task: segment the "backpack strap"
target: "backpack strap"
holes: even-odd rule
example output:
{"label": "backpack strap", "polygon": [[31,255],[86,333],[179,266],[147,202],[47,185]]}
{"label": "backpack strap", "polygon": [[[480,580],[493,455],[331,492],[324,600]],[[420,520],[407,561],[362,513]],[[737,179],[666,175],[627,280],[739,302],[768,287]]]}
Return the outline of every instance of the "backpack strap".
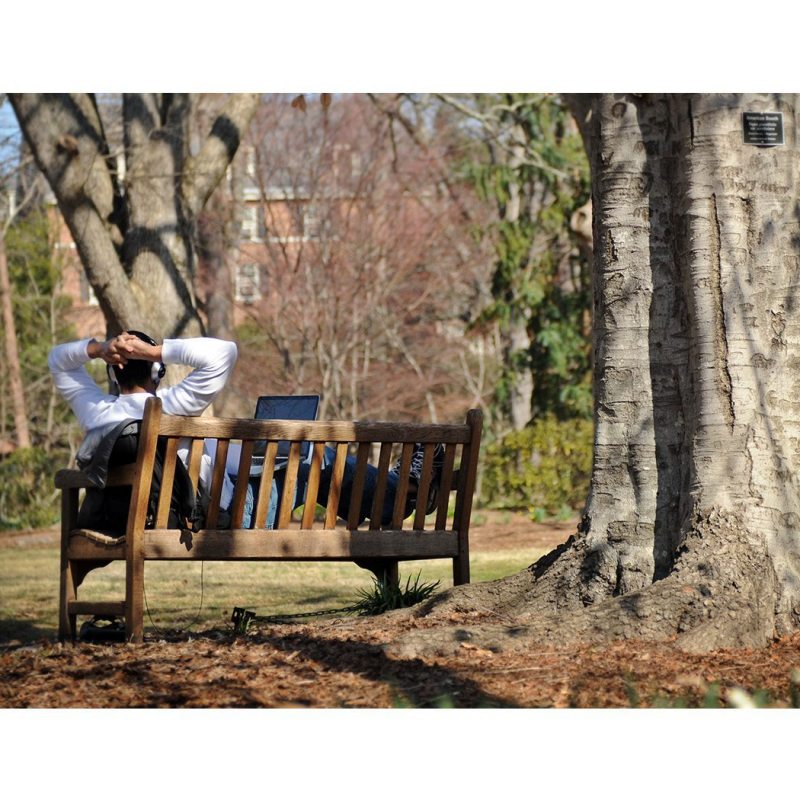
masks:
{"label": "backpack strap", "polygon": [[96,488],[104,488],[108,478],[108,471],[113,451],[119,439],[123,436],[138,434],[141,424],[140,420],[129,418],[119,423],[106,434],[102,438],[93,453],[89,461],[79,464],[82,471]]}

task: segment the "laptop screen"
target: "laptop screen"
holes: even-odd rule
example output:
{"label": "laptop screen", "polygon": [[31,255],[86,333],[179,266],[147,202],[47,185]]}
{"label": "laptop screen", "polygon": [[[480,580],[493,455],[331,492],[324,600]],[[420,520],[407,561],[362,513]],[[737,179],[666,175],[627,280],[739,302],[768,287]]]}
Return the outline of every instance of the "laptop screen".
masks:
{"label": "laptop screen", "polygon": [[[320,399],[318,395],[294,395],[292,396],[260,396],[257,402],[255,414],[255,419],[266,420],[307,420],[312,421],[316,419]],[[276,470],[284,466],[289,454],[290,445],[288,441],[281,441],[278,445],[276,465]],[[311,455],[310,444],[306,442],[301,445],[300,457],[302,462],[310,463]],[[266,441],[256,442],[254,450],[254,456],[264,456],[266,449]]]}
{"label": "laptop screen", "polygon": [[286,419],[291,420],[316,420],[320,397],[316,395],[294,395],[292,396],[259,396],[257,403],[254,418],[264,420]]}

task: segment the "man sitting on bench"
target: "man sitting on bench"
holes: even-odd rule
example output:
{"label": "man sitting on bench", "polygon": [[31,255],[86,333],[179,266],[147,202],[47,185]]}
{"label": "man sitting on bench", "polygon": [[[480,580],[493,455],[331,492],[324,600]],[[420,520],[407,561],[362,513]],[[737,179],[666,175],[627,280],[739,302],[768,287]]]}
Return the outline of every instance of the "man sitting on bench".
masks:
{"label": "man sitting on bench", "polygon": [[[237,348],[234,343],[208,337],[188,339],[165,339],[161,346],[146,334],[132,329],[104,342],[87,339],[55,346],[50,352],[48,362],[56,388],[72,408],[86,436],[78,455],[83,462],[90,459],[105,436],[122,423],[143,418],[146,400],[153,395],[160,397],[164,413],[196,417],[210,405],[226,385],[237,359]],[[109,394],[102,391],[84,368],[91,359],[101,359],[106,363],[109,380],[119,394]],[[388,474],[381,523],[386,524],[391,520],[399,476],[396,464]],[[346,518],[349,511],[349,497],[355,473],[355,458],[349,457],[346,462],[338,514]],[[368,464],[360,516],[361,521],[370,514],[378,469]],[[324,503],[332,478],[334,451],[326,447],[320,479],[319,502]],[[169,364],[191,366],[193,371],[176,385],[164,388],[159,386]],[[417,444],[413,451],[410,470],[411,486],[418,484],[422,468],[423,448]],[[310,466],[300,465],[294,503],[295,507],[303,504]],[[267,527],[274,527],[281,487],[279,475],[273,483]],[[213,463],[212,449],[208,448],[201,461],[200,482],[206,486],[210,485]],[[219,508],[228,509],[232,501],[234,484],[225,474]],[[246,499],[244,528],[250,526],[256,481],[251,479]],[[440,445],[434,456],[434,479],[443,459]],[[185,465],[189,454],[185,448],[177,451]],[[413,497],[407,512],[414,510]]]}

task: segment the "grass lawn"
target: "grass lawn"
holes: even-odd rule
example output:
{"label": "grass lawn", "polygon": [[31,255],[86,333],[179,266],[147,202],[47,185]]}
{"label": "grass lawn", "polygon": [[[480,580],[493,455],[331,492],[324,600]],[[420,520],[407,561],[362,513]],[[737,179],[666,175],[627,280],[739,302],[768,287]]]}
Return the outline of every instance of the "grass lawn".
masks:
{"label": "grass lawn", "polygon": [[[350,563],[246,562],[147,562],[145,569],[145,632],[153,635],[160,627],[178,629],[193,623],[192,631],[229,626],[234,605],[251,608],[261,615],[307,612],[350,606],[356,601],[358,591],[372,586],[372,574]],[[29,642],[56,637],[57,628],[59,550],[54,548],[5,548],[0,551],[0,643]],[[472,582],[486,581],[512,574],[526,567],[544,553],[525,549],[471,554]],[[79,598],[83,600],[120,600],[124,598],[124,562],[117,562],[89,574],[80,589]],[[420,574],[420,582],[440,581],[439,590],[452,586],[451,562],[445,560],[400,563],[401,581]]]}

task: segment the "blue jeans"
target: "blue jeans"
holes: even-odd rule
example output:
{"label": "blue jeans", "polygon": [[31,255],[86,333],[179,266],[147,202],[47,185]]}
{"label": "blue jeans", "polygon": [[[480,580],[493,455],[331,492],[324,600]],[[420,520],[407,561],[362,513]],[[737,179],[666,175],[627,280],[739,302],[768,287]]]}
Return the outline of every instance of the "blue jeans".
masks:
{"label": "blue jeans", "polygon": [[[356,457],[348,456],[345,463],[337,515],[344,520],[348,519],[350,511],[350,501],[356,469]],[[266,529],[273,529],[279,513],[285,478],[286,469],[275,471],[272,484],[266,523]],[[320,505],[326,505],[332,477],[336,451],[332,448],[326,447],[323,455],[317,501]],[[374,493],[377,485],[378,469],[368,464],[366,469],[361,506],[358,518],[359,524],[371,514]],[[389,471],[381,516],[381,525],[388,524],[392,519],[398,479],[397,473]],[[260,484],[260,476],[250,478],[245,501],[242,528],[251,528],[256,495]],[[298,474],[293,504],[293,510],[304,504],[311,467],[309,463],[301,463],[298,468]]]}

